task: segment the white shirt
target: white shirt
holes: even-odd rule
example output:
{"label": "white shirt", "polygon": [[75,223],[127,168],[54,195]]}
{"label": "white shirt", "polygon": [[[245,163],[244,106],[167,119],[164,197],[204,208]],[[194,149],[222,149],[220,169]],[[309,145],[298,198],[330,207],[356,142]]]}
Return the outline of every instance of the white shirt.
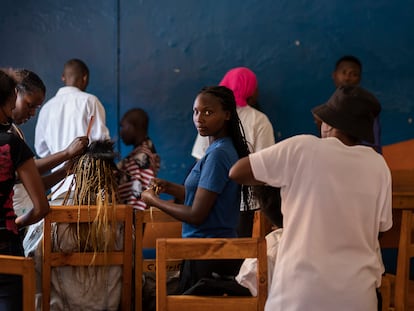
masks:
{"label": "white shirt", "polygon": [[[274,144],[275,142],[273,128],[271,123],[266,115],[258,110],[247,105],[243,107],[237,107],[237,112],[244,129],[246,138],[251,152],[258,151]],[[204,155],[206,150],[209,145],[209,141],[208,137],[203,137],[198,134],[192,150],[192,156],[200,160]]]}
{"label": "white shirt", "polygon": [[[109,131],[105,124],[105,111],[103,106],[97,97],[91,94],[82,91],[76,87],[66,86],[59,89],[55,97],[51,98],[40,110],[35,130],[35,139],[34,146],[37,153],[41,158],[63,150],[77,137],[86,135],[88,126],[91,116],[95,116],[89,137],[90,141],[105,139],[109,139]],[[62,186],[57,185],[52,190],[59,188],[52,196],[53,199],[66,192],[69,188],[72,178],[67,178]]]}
{"label": "white shirt", "polygon": [[321,139],[310,135],[300,135],[285,140],[271,147],[249,156],[253,174],[256,179],[276,187],[281,187],[282,211],[284,218],[283,234],[280,241],[277,261],[265,310],[270,311],[315,310],[372,311],[377,310],[377,300],[375,290],[380,285],[383,268],[377,254],[378,234],[391,228],[392,224],[391,191],[391,174],[383,158],[370,147],[362,146],[346,146],[336,138]]}

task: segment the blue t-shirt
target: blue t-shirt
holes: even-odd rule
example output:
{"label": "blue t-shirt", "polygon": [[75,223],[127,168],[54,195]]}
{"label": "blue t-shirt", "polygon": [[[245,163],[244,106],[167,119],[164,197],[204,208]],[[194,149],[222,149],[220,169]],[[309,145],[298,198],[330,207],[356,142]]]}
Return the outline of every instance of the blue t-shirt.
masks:
{"label": "blue t-shirt", "polygon": [[192,205],[198,187],[214,192],[218,194],[216,201],[207,218],[201,225],[194,225],[183,222],[182,237],[197,237],[201,238],[218,237],[237,237],[236,228],[239,220],[240,200],[240,186],[228,177],[229,171],[232,166],[239,158],[237,153],[233,145],[231,138],[225,137],[214,141],[208,148],[204,157],[197,162],[187,177],[184,184],[186,193],[184,204],[188,206]]}

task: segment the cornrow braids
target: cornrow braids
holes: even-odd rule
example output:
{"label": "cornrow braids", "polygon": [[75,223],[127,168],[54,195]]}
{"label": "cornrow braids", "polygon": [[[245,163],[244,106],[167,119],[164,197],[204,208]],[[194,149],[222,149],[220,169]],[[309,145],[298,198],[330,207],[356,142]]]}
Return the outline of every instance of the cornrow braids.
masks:
{"label": "cornrow braids", "polygon": [[35,73],[29,70],[25,69],[17,69],[15,70],[14,71],[14,76],[17,82],[17,89],[19,93],[23,94],[32,93],[40,91],[44,94],[46,94],[46,88],[43,82],[39,76]]}
{"label": "cornrow braids", "polygon": [[[240,159],[241,158],[246,156],[250,153],[248,145],[246,140],[245,135],[244,129],[238,116],[236,108],[236,103],[233,91],[228,88],[224,86],[210,86],[202,88],[199,94],[209,94],[217,98],[222,103],[223,110],[230,111],[231,115],[229,120],[227,123],[228,131],[238,155]],[[253,193],[251,187],[242,185],[242,195],[245,209],[248,210],[250,205],[252,207]]]}

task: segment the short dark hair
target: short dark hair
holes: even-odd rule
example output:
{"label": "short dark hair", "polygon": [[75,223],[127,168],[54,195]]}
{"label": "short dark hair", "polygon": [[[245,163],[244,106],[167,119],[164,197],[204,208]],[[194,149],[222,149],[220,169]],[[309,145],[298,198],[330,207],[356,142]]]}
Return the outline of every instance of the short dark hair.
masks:
{"label": "short dark hair", "polygon": [[74,58],[67,61],[64,66],[64,70],[68,68],[71,68],[78,76],[82,76],[86,75],[89,76],[89,69],[85,63],[82,60]]}
{"label": "short dark hair", "polygon": [[356,57],[352,55],[346,55],[344,56],[343,56],[337,60],[335,66],[335,70],[338,69],[338,68],[341,63],[346,61],[355,63],[360,69],[361,73],[362,71],[362,64],[360,60]]}
{"label": "short dark hair", "polygon": [[134,108],[129,110],[123,115],[122,120],[126,120],[128,122],[132,124],[137,128],[141,128],[145,130],[146,131],[148,131],[149,118],[147,112],[140,108]]}

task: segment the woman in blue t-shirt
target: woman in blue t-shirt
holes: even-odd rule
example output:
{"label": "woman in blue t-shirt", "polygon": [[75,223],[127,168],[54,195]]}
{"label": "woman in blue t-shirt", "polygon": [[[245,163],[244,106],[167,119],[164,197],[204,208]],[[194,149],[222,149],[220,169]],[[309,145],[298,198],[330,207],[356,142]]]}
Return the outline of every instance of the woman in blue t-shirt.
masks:
{"label": "woman in blue t-shirt", "polygon": [[[222,86],[204,87],[196,97],[193,107],[193,119],[195,127],[200,135],[209,137],[210,144],[204,157],[197,162],[190,172],[185,181],[184,186],[159,179],[154,179],[152,188],[142,192],[142,200],[149,206],[155,206],[174,217],[183,222],[182,237],[212,238],[217,237],[232,238],[237,237],[236,229],[238,224],[240,205],[240,187],[228,178],[230,167],[240,158],[249,154],[249,150],[244,136],[244,132],[236,111],[236,105],[233,93],[230,89]],[[236,275],[240,266],[240,261],[185,261],[180,276],[180,290],[182,294],[203,277],[211,277],[213,273],[223,276],[231,276]],[[174,202],[160,199],[157,194],[163,192],[176,197]],[[245,189],[242,194],[248,196],[249,192]]]}

